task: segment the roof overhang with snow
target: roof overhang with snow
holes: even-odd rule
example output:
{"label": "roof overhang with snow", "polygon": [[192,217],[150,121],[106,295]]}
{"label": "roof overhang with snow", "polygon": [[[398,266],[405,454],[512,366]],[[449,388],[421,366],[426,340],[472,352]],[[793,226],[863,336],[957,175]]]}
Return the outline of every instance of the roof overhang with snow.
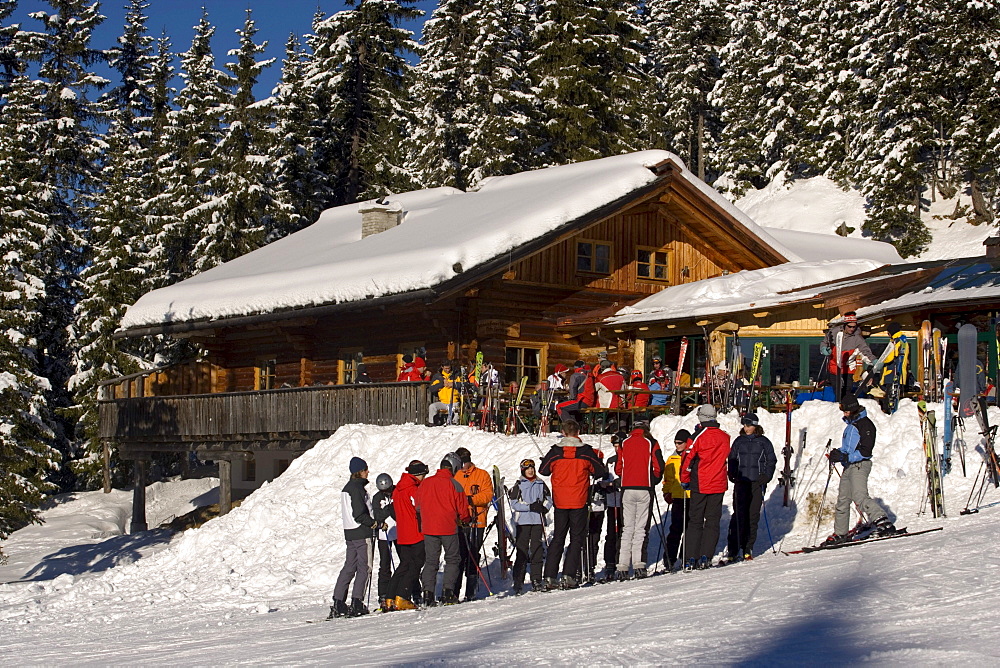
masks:
{"label": "roof overhang with snow", "polygon": [[439,188],[392,195],[404,211],[401,225],[361,239],[361,220],[357,204],[328,209],[314,224],[294,234],[186,280],[144,295],[125,314],[117,337],[183,332],[315,315],[405,301],[435,301],[519,260],[640,202],[652,200],[676,221],[678,210],[705,225],[696,232],[709,240],[726,236],[763,267],[801,259],[717,192],[688,171],[678,157],[665,151],[647,151],[488,179],[476,191],[467,193],[451,188]]}

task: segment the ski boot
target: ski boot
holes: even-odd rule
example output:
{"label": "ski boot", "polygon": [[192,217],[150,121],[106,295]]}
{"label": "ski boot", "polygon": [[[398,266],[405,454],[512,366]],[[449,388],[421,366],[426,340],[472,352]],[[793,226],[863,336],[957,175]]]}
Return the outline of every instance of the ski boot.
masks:
{"label": "ski boot", "polygon": [[423,603],[424,607],[435,607],[437,604],[437,602],[433,591],[425,590],[422,595]]}
{"label": "ski boot", "polygon": [[751,552],[748,551],[743,553],[742,557],[743,561],[752,561],[753,557]]}
{"label": "ski boot", "polygon": [[648,576],[647,569],[644,567],[640,568],[633,568],[633,578],[638,580],[639,579],[644,579]]}
{"label": "ski boot", "polygon": [[523,582],[519,582],[515,581],[512,585],[512,593],[516,596],[520,596],[523,592]]}
{"label": "ski boot", "polygon": [[697,560],[694,558],[688,558],[685,563],[683,569],[684,572],[690,572],[696,569],[697,565]]}
{"label": "ski boot", "polygon": [[342,600],[334,599],[333,605],[330,608],[330,612],[327,620],[349,616],[349,609]]}
{"label": "ski boot", "polygon": [[546,577],[544,581],[544,587],[543,591],[552,591],[558,589],[559,587],[558,581],[553,577]]}
{"label": "ski boot", "polygon": [[697,568],[700,570],[708,570],[711,566],[711,562],[707,556],[702,556],[698,562]]}
{"label": "ski boot", "polygon": [[577,579],[572,576],[564,575],[560,584],[560,588],[566,590],[575,589],[579,587],[579,583]]}
{"label": "ski boot", "polygon": [[347,616],[352,617],[358,617],[367,615],[371,612],[360,598],[353,598]]}
{"label": "ski boot", "polygon": [[892,535],[898,532],[895,526],[886,516],[875,521],[875,532],[879,537]]}
{"label": "ski boot", "polygon": [[847,542],[849,539],[847,535],[840,535],[836,533],[832,534],[819,545],[819,547],[827,547]]}
{"label": "ski boot", "polygon": [[621,582],[629,580],[628,570],[619,570],[615,572],[614,579],[617,582]]}
{"label": "ski boot", "polygon": [[541,580],[533,580],[531,583],[532,587],[532,591],[537,592],[544,592],[546,589],[544,582]]}
{"label": "ski boot", "polygon": [[396,609],[395,606],[395,599],[384,599],[380,600],[380,612],[385,613],[390,612]]}
{"label": "ski boot", "polygon": [[455,592],[449,589],[447,589],[442,591],[441,602],[442,605],[456,605],[460,602]]}
{"label": "ski boot", "polygon": [[398,596],[392,601],[393,609],[402,611],[405,610],[412,610],[417,609],[417,606],[411,601],[400,596]]}

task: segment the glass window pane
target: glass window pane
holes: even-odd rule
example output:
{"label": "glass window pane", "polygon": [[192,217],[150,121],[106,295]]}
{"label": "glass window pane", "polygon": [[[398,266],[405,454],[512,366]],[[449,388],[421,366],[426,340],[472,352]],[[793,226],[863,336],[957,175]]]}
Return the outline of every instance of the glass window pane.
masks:
{"label": "glass window pane", "polygon": [[540,354],[540,350],[536,349],[526,348],[524,351],[524,365],[537,368],[539,366]]}
{"label": "glass window pane", "polygon": [[770,378],[766,380],[769,384],[790,383],[795,380],[802,381],[799,377],[799,358],[800,346],[795,344],[775,344],[770,346],[768,357],[770,364]]}
{"label": "glass window pane", "polygon": [[505,358],[506,356],[506,366],[512,369],[518,365],[519,349],[515,348],[507,348]]}
{"label": "glass window pane", "polygon": [[637,256],[638,262],[643,263],[649,263],[650,261],[651,251],[643,249],[638,249]]}
{"label": "glass window pane", "polygon": [[590,257],[592,254],[592,244],[585,242],[578,242],[577,247],[577,255],[580,256]]}
{"label": "glass window pane", "polygon": [[595,255],[598,260],[609,260],[610,256],[610,246],[603,244],[595,244]]}
{"label": "glass window pane", "polygon": [[650,264],[637,264],[637,272],[638,276],[642,278],[646,278],[650,277]]}
{"label": "glass window pane", "polygon": [[658,279],[663,280],[667,278],[667,274],[666,267],[659,265],[655,266],[655,278]]}
{"label": "glass window pane", "polygon": [[667,253],[663,252],[656,252],[656,260],[657,264],[667,265]]}

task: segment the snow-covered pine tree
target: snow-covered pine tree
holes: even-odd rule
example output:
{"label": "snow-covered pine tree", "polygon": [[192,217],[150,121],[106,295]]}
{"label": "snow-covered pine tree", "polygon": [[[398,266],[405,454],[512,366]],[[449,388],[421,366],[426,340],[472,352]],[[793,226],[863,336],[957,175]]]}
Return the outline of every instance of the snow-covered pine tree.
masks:
{"label": "snow-covered pine tree", "polygon": [[[31,18],[42,24],[42,31],[23,35],[30,62],[29,71],[35,71],[40,93],[35,102],[40,118],[31,159],[37,166],[38,179],[47,189],[47,199],[32,201],[32,207],[47,219],[47,229],[37,254],[44,273],[44,299],[39,305],[38,331],[33,334],[37,344],[38,373],[48,380],[47,409],[60,416],[56,430],[56,446],[65,456],[69,454],[73,425],[64,412],[72,403],[67,381],[72,373],[73,342],[68,335],[79,293],[78,275],[82,265],[91,199],[98,183],[96,162],[102,145],[95,128],[101,120],[97,105],[87,98],[89,93],[106,85],[108,81],[90,71],[93,65],[103,59],[104,53],[90,47],[92,32],[104,19],[98,11],[98,3],[84,0],[46,0],[52,11],[41,10],[30,13]],[[69,487],[73,480],[63,478],[59,483]]]}
{"label": "snow-covered pine tree", "polygon": [[235,61],[226,65],[232,75],[225,80],[228,90],[222,108],[224,129],[220,142],[213,148],[212,169],[206,187],[208,202],[192,211],[197,226],[201,231],[194,250],[196,271],[202,271],[250,252],[263,244],[266,230],[273,228],[281,209],[274,197],[272,170],[267,160],[271,135],[266,105],[256,105],[253,89],[262,71],[273,63],[274,59],[258,60],[258,55],[264,52],[268,43],[257,44],[253,41],[258,31],[249,8],[243,28],[237,31],[240,47],[229,52]]}
{"label": "snow-covered pine tree", "polygon": [[685,0],[647,0],[645,12],[648,56],[643,128],[643,136],[647,146],[668,149],[678,154],[701,179],[715,180],[710,161],[721,129],[718,109],[709,103],[709,96],[721,74],[719,50],[729,39],[729,24],[721,0],[706,0],[696,3]]}
{"label": "snow-covered pine tree", "polygon": [[216,169],[217,148],[222,136],[222,117],[227,96],[226,75],[216,68],[211,43],[215,30],[208,20],[207,12],[203,12],[190,47],[181,57],[180,75],[185,84],[176,96],[174,108],[169,112],[163,145],[172,152],[160,158],[160,177],[164,183],[164,190],[149,212],[158,218],[154,227],[158,236],[150,243],[150,251],[159,269],[158,278],[166,285],[193,275],[200,263],[193,251],[201,239],[203,230],[197,225],[203,218],[200,213],[211,201],[208,184]]}
{"label": "snow-covered pine tree", "polygon": [[305,75],[316,96],[317,110],[322,118],[329,113],[329,127],[316,126],[313,139],[319,167],[330,179],[334,201],[323,203],[324,207],[376,197],[385,193],[411,190],[416,184],[406,169],[404,144],[413,120],[408,92],[413,70],[404,56],[416,48],[411,33],[398,25],[400,21],[418,17],[423,12],[413,7],[414,0],[348,0],[350,8],[325,19],[317,17],[309,41],[313,51]]}
{"label": "snow-covered pine tree", "polygon": [[[119,83],[101,98],[109,124],[105,137],[107,146],[102,163],[103,190],[96,196],[90,219],[88,261],[80,275],[81,297],[75,308],[76,319],[72,331],[77,347],[74,362],[75,372],[69,384],[76,401],[78,460],[73,463],[79,486],[92,489],[100,484],[103,466],[102,445],[98,437],[98,387],[101,381],[138,371],[144,365],[142,341],[134,339],[114,340],[112,336],[126,309],[142,295],[146,279],[145,217],[142,210],[152,194],[149,189],[155,166],[151,149],[155,143],[151,125],[153,119],[157,61],[152,37],[147,32],[145,10],[150,5],[144,0],[130,0],[126,10],[126,22],[117,46],[109,51],[109,64],[118,74]],[[110,453],[113,480],[104,480],[106,492],[111,483],[124,483],[127,467],[121,466],[116,451]]]}
{"label": "snow-covered pine tree", "polygon": [[26,76],[17,76],[10,79],[0,123],[0,542],[13,531],[29,523],[38,521],[37,510],[43,494],[55,488],[47,479],[60,466],[61,454],[50,446],[54,439],[49,381],[39,374],[40,365],[37,334],[42,328],[41,309],[46,300],[46,270],[41,263],[41,250],[47,230],[46,215],[35,205],[49,196],[51,185],[41,182],[41,165],[33,155],[42,121],[36,102],[43,91],[41,83]]}
{"label": "snow-covered pine tree", "polygon": [[930,182],[934,164],[930,158],[936,139],[934,108],[938,108],[937,77],[928,76],[929,57],[939,50],[941,35],[938,30],[948,19],[935,1],[918,0],[903,3],[886,0],[878,0],[868,22],[858,22],[856,29],[868,38],[860,39],[852,54],[852,68],[874,84],[859,93],[860,130],[855,138],[852,159],[857,183],[868,199],[868,215],[864,227],[875,239],[892,242],[903,257],[919,254],[930,240],[930,235],[920,216],[926,184]]}
{"label": "snow-covered pine tree", "polygon": [[643,57],[640,51],[642,36],[636,2],[621,0],[540,0],[532,54],[528,67],[538,90],[538,105],[534,131],[539,133],[538,153],[543,164],[560,164],[618,154],[639,149],[641,101],[643,85],[641,68]]}
{"label": "snow-covered pine tree", "polygon": [[305,84],[305,53],[297,36],[292,33],[286,43],[285,57],[282,66],[282,76],[266,103],[275,122],[272,131],[271,149],[268,160],[274,171],[274,196],[279,206],[270,229],[266,230],[266,241],[270,242],[302,229],[316,220],[322,209],[317,203],[326,199],[321,195],[327,187],[326,177],[316,168],[315,157],[309,149],[310,128],[316,114],[311,92]]}
{"label": "snow-covered pine tree", "polygon": [[718,164],[727,189],[738,196],[751,188],[761,188],[781,174],[786,178],[807,175],[813,170],[803,161],[804,145],[809,142],[810,108],[807,102],[806,86],[813,78],[810,63],[805,62],[801,41],[804,28],[798,3],[788,0],[759,1],[744,0],[732,8],[732,38],[720,52],[723,73],[711,96],[711,100],[720,110],[724,125],[719,140]]}
{"label": "snow-covered pine tree", "polygon": [[466,162],[471,167],[470,180],[474,184],[489,176],[517,173],[531,168],[536,160],[533,151],[537,143],[527,130],[537,99],[526,66],[533,34],[533,17],[524,0],[484,0],[474,13],[477,30],[473,37],[470,87],[475,100],[476,120],[471,124]]}
{"label": "snow-covered pine tree", "polygon": [[2,108],[3,100],[14,76],[17,74],[20,60],[15,48],[15,41],[18,30],[18,25],[9,22],[9,18],[16,8],[17,0],[0,0],[0,108]]}
{"label": "snow-covered pine tree", "polygon": [[426,187],[449,186],[464,190],[469,188],[471,167],[468,163],[471,133],[480,117],[480,109],[473,85],[474,42],[483,27],[477,24],[482,5],[492,4],[475,0],[442,0],[424,25],[420,60],[417,66],[413,96],[418,105],[417,117],[411,138],[414,153],[413,170],[421,185]]}

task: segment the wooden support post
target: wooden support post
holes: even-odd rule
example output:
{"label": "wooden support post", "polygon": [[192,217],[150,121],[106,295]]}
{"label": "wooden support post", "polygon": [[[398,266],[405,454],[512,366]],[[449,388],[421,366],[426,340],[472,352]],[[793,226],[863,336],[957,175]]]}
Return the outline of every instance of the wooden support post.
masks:
{"label": "wooden support post", "polygon": [[111,493],[111,486],[110,461],[110,446],[108,440],[103,440],[102,445],[102,458],[103,480],[103,489],[104,493]]}
{"label": "wooden support post", "polygon": [[133,460],[134,487],[133,494],[133,503],[131,527],[131,533],[136,533],[148,530],[145,509],[145,491],[146,479],[145,470],[146,462],[143,460]]}
{"label": "wooden support post", "polygon": [[232,462],[228,459],[218,459],[220,485],[219,490],[219,495],[220,515],[226,515],[232,508]]}

